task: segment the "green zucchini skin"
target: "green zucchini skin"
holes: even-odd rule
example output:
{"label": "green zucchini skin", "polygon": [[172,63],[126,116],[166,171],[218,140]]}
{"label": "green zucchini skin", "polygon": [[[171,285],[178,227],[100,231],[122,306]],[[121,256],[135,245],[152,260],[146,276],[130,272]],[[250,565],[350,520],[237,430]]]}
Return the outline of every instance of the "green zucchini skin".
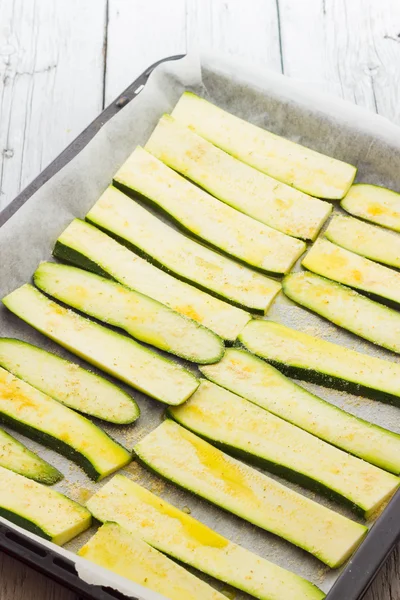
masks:
{"label": "green zucchini skin", "polygon": [[130,395],[106,379],[67,360],[31,344],[14,338],[0,338],[0,366],[45,394],[81,414],[93,416],[106,422],[125,425],[133,423],[140,415],[139,407]]}
{"label": "green zucchini skin", "polygon": [[[255,355],[264,360],[282,372],[285,376],[341,391],[345,391],[355,395],[362,396],[396,406],[400,406],[400,395],[393,394],[389,392],[367,386],[361,383],[348,380],[338,376],[322,372],[306,366],[298,365],[290,365],[285,362],[271,358],[266,354],[264,355],[253,347],[251,343],[247,343],[243,340],[246,333],[246,328],[239,336],[235,347],[243,349]],[[288,327],[285,328],[294,331]],[[334,347],[338,344],[332,344]]]}
{"label": "green zucchini skin", "polygon": [[[162,161],[164,153],[154,155],[145,149],[137,147],[114,177],[114,181],[119,182],[127,195],[140,200],[174,223],[190,237],[201,241],[234,260],[263,273],[279,275],[287,273],[306,248],[306,244],[245,214],[226,204],[200,188],[175,171]],[[152,135],[157,137],[158,127],[162,126],[163,118]],[[190,133],[185,127],[181,129]]]}
{"label": "green zucchini skin", "polygon": [[[179,419],[169,407],[166,411],[167,417],[173,420],[193,433],[213,445],[217,448],[226,453],[249,464],[263,469],[282,478],[318,493],[352,510],[358,517],[365,517],[365,511],[356,504],[343,496],[339,493],[329,488],[318,481],[278,463],[272,462],[262,457],[257,456],[242,449],[235,447],[214,439],[203,434],[183,423]],[[156,471],[155,473],[160,476]]]}
{"label": "green zucchini skin", "polygon": [[[263,315],[265,314],[265,310],[247,306],[233,300],[229,299],[222,295],[192,280],[174,272],[150,255],[142,251],[140,247],[136,246],[127,240],[93,220],[88,215],[84,218],[90,224],[96,227],[139,256],[170,275],[190,285],[193,285],[204,292],[209,294],[240,309],[256,314]],[[201,243],[199,240],[195,243]],[[206,247],[204,243],[202,244]]]}
{"label": "green zucchini skin", "polygon": [[324,233],[324,237],[333,243],[359,255],[379,263],[396,269],[400,269],[400,237],[393,232],[388,231],[381,227],[350,216],[336,215],[330,222],[328,227]]}
{"label": "green zucchini skin", "polygon": [[58,545],[63,545],[90,527],[92,520],[90,512],[81,505],[59,492],[11,471],[0,467],[0,516],[37,535]]}
{"label": "green zucchini skin", "polygon": [[398,309],[400,305],[400,272],[373,261],[343,247],[332,243],[327,237],[318,239],[303,259],[301,265],[318,276],[325,277],[343,285],[356,289],[360,293],[372,299]]}
{"label": "green zucchini skin", "polygon": [[18,526],[48,541],[52,541],[51,536],[40,527],[28,519],[25,518],[20,515],[6,509],[0,506],[0,517],[4,518]]}
{"label": "green zucchini skin", "polygon": [[[64,478],[63,474],[36,454],[30,450],[20,442],[0,428],[0,466],[44,485],[52,485],[60,481]],[[2,448],[5,444],[9,446],[10,460],[7,458],[7,451],[3,455]]]}
{"label": "green zucchini skin", "polygon": [[[379,303],[367,298],[351,288],[310,272],[299,272],[288,275],[284,280],[282,288],[286,296],[301,306],[317,314],[338,326],[377,345],[400,354],[400,316],[398,312]],[[343,315],[342,305],[346,305],[346,310]]]}
{"label": "green zucchini skin", "polygon": [[[167,352],[199,364],[211,364],[219,361],[223,356],[225,349],[222,339],[210,330],[191,319],[185,317],[153,299],[116,282],[101,277],[73,266],[45,262],[40,264],[33,276],[35,285],[45,293],[85,314],[123,330],[134,338]],[[186,338],[191,339],[190,343],[185,342]]]}
{"label": "green zucchini skin", "polygon": [[64,263],[68,263],[113,281],[118,281],[96,263],[81,253],[57,240],[53,250],[53,256]]}
{"label": "green zucchini skin", "polygon": [[[306,550],[333,568],[340,566],[353,552],[367,532],[367,528],[293,491],[246,465],[221,453],[214,447],[171,420],[166,420],[155,430],[137,444],[134,449],[137,460],[152,472],[183,489],[192,493],[245,520]],[[173,442],[180,444],[179,438],[190,439],[191,452],[194,445],[202,448],[200,452],[211,453],[213,462],[217,453],[217,461],[224,463],[224,474],[229,473],[223,481],[230,481],[236,483],[236,479],[230,471],[239,471],[239,477],[244,477],[244,482],[239,479],[239,491],[238,505],[236,493],[232,489],[220,491],[217,486],[216,494],[210,492],[212,486],[209,472],[204,486],[198,474],[198,465],[191,474],[188,467],[189,478],[184,481],[186,476],[185,467],[179,466],[175,455],[172,462],[166,463],[167,457],[161,452],[166,440],[160,444],[152,441],[159,436],[163,439],[165,429],[174,432]],[[312,512],[314,518],[322,518],[319,512],[323,514],[330,526],[336,521],[336,534],[341,541],[343,535],[346,541],[340,550],[336,547],[337,539],[333,542],[333,547],[319,548],[321,533],[304,529],[303,523],[301,532],[289,531],[287,522],[282,517],[275,522],[266,508],[260,514],[260,497],[256,492],[264,494],[268,486],[272,487],[270,494],[285,498],[285,502],[297,503],[296,514],[306,513],[305,519],[309,520]],[[253,494],[257,501],[255,513],[248,506],[254,504]],[[170,450],[169,458],[178,451],[176,447]],[[244,502],[244,497],[250,492],[251,499]],[[203,463],[203,456],[199,453],[200,462]],[[292,520],[294,514],[292,509],[291,516]],[[190,467],[190,459],[186,462]],[[222,468],[219,464],[217,471]],[[274,498],[274,502],[280,501]],[[213,471],[212,465],[209,470]]]}
{"label": "green zucchini skin", "polygon": [[54,302],[32,285],[26,284],[12,292],[1,301],[5,306],[24,321],[51,339],[87,361],[135,388],[162,402],[174,404],[185,401],[198,387],[198,380],[190,371],[174,361],[152,351],[131,338],[118,333]]}
{"label": "green zucchini skin", "polygon": [[[177,227],[182,234],[202,245],[211,249],[215,252],[220,254],[244,266],[271,278],[278,278],[283,276],[282,272],[263,269],[263,268],[247,262],[243,259],[230,253],[202,237],[184,225],[168,211],[164,209],[154,201],[114,179],[112,185],[135,201],[139,200],[139,202],[154,210],[156,214],[169,219],[167,220]],[[115,239],[159,268],[162,268],[162,263],[157,262],[154,258],[140,251],[140,249],[131,245],[108,230],[102,230],[107,234],[112,235]],[[186,279],[164,268],[165,271],[190,284],[195,285],[204,291],[213,295],[224,301],[229,301],[230,304],[246,310],[250,310],[248,307],[238,304],[223,296],[220,296],[208,288],[202,287],[192,280]],[[97,227],[101,228],[97,223],[93,223],[89,220],[88,222]],[[305,246],[303,253],[307,250]]]}
{"label": "green zucchini skin", "polygon": [[174,559],[180,564],[190,566],[261,600],[322,600],[326,595],[314,585],[295,574],[285,570],[223,537],[202,523],[131,480],[121,475],[116,475],[98,493],[91,497],[87,504],[94,517],[103,523],[111,521],[119,523],[122,527],[140,536],[145,542]]}
{"label": "green zucchini skin", "polygon": [[119,283],[150,297],[180,314],[193,320],[207,328],[230,344],[234,342],[242,329],[251,318],[250,314],[234,307],[229,303],[219,300],[189,284],[183,282],[152,265],[117,242],[113,238],[87,222],[75,218],[57,240],[53,254],[60,260]]}
{"label": "green zucchini skin", "polygon": [[[186,282],[234,306],[257,313],[264,314],[282,287],[276,279],[269,278],[206,246],[177,231],[156,217],[148,210],[115,188],[110,186],[86,215],[86,220],[141,256],[157,267],[171,274],[176,278]],[[151,230],[150,239],[142,235],[142,229]],[[160,247],[160,238],[164,241],[164,247]]]}
{"label": "green zucchini skin", "polygon": [[44,432],[38,430],[7,415],[0,413],[0,423],[8,426],[15,431],[24,435],[34,441],[38,442],[60,454],[75,463],[83,469],[90,479],[94,481],[98,481],[101,474],[99,473],[88,459],[75,449],[64,442]]}
{"label": "green zucchini skin", "polygon": [[[259,406],[207,380],[201,380],[201,384],[195,394],[181,407],[169,408],[167,414],[183,427],[227,453],[264,468],[289,480],[321,493],[332,499],[343,503],[361,516],[368,518],[378,510],[381,505],[393,495],[400,484],[399,478],[339,449]],[[319,418],[316,413],[313,418],[316,422]]]}
{"label": "green zucchini skin", "polygon": [[[275,360],[268,359],[258,354],[258,356],[276,368],[282,373],[288,377],[299,380],[323,386],[328,388],[347,392],[355,395],[360,396],[392,405],[400,407],[400,398],[389,393],[371,389],[365,386],[336,377],[319,372],[308,368],[296,367],[279,362]],[[235,346],[251,352],[244,343],[240,343]]]}

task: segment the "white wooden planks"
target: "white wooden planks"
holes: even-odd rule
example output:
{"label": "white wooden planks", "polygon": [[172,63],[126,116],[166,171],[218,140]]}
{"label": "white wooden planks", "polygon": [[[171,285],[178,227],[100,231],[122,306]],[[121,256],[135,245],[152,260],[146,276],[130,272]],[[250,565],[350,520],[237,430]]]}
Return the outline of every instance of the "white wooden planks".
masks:
{"label": "white wooden planks", "polygon": [[187,34],[189,48],[191,42],[195,40],[201,49],[209,49],[228,55],[239,56],[251,62],[276,71],[282,72],[277,2],[272,0],[187,0],[188,12]]}
{"label": "white wooden planks", "polygon": [[105,101],[106,105],[111,102],[148,67],[159,59],[178,54],[186,54],[186,0],[109,0],[108,13],[107,56],[105,86]]}
{"label": "white wooden planks", "polygon": [[282,43],[282,55],[285,74],[304,81],[317,90],[324,90],[368,108],[400,124],[400,104],[399,100],[400,78],[400,2],[396,0],[303,0],[299,3],[292,0],[279,0]]}
{"label": "white wooden planks", "polygon": [[0,0],[0,210],[25,186],[100,112],[102,105],[103,76],[104,64],[102,49],[104,40],[106,0]]}

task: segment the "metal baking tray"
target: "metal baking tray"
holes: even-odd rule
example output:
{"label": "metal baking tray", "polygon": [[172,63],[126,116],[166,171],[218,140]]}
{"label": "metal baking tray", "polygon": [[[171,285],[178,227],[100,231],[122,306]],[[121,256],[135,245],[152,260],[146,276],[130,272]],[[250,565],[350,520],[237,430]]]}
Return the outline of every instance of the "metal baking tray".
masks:
{"label": "metal baking tray", "polygon": [[[373,580],[390,553],[400,539],[400,490],[388,505],[372,527],[368,535],[357,551],[341,572],[328,593],[327,600],[361,600]],[[57,551],[57,547],[52,548],[23,533],[19,528],[0,522],[0,549],[75,592],[79,597],[97,600],[125,599],[138,600],[133,596],[127,596],[107,586],[98,586],[89,584],[79,577],[74,562]],[[151,73],[161,63],[180,59],[183,56],[173,56],[161,60],[150,66],[64,150],[55,160],[6,207],[0,215],[0,228],[4,225],[31,197],[37,191],[70,161],[78,155],[108,120],[116,114],[142,91]]]}

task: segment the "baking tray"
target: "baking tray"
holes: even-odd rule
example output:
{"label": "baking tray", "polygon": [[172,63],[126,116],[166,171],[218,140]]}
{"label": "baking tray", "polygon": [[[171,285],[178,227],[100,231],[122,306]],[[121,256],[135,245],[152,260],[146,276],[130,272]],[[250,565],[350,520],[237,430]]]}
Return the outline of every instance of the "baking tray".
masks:
{"label": "baking tray", "polygon": [[[73,558],[51,544],[43,543],[34,536],[25,534],[22,530],[1,520],[0,525],[0,549],[72,590],[82,598],[104,600],[129,598],[133,600],[138,600],[136,596],[125,595],[106,586],[92,585],[79,577]],[[329,591],[326,600],[361,600],[369,586],[393,548],[400,539],[400,492],[398,492],[372,527],[367,537],[353,557],[347,564]],[[179,59],[183,56],[173,56],[161,60],[149,67],[107,108],[12,202],[4,210],[0,215],[0,227],[4,226],[9,220],[36,192],[68,163],[78,155],[108,120],[134,99],[143,90],[150,75],[156,67],[162,63]]]}

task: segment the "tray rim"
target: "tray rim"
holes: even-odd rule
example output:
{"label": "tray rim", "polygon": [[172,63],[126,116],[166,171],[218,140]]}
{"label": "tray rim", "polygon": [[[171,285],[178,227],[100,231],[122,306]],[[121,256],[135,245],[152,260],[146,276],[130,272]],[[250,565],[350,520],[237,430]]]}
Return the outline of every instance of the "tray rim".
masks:
{"label": "tray rim", "polygon": [[[326,596],[326,600],[362,600],[380,570],[400,539],[400,488],[371,528],[368,534],[355,553],[345,566]],[[128,596],[103,586],[95,586],[87,583],[79,577],[73,561],[22,533],[14,527],[0,522],[0,550],[48,577],[79,595],[79,597],[91,600],[139,600],[133,596]],[[159,65],[165,62],[183,59],[185,54],[164,57],[148,67],[107,107],[33,180],[0,212],[0,228],[30,199],[33,194],[76,156],[90,141],[107,121],[116,114],[142,91],[152,71]]]}

